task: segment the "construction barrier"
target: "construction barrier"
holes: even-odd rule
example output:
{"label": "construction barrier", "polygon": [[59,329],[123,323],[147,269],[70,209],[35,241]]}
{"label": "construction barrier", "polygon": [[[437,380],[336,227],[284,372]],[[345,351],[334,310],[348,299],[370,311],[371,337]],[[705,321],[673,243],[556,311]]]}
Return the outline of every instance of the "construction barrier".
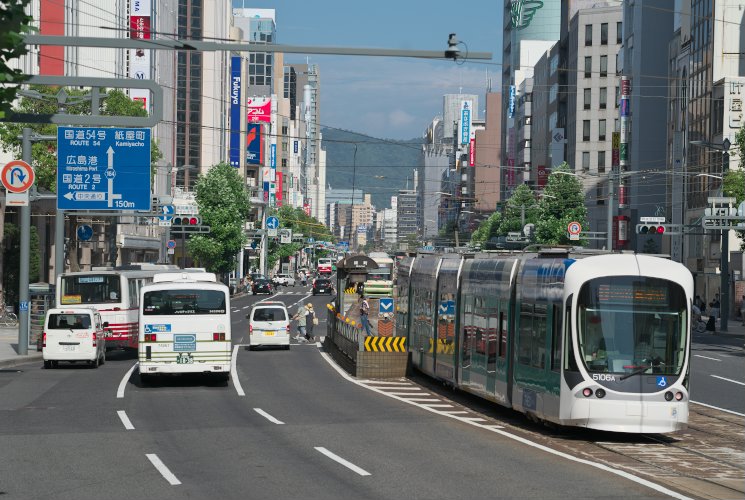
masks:
{"label": "construction barrier", "polygon": [[370,352],[406,352],[405,339],[404,337],[378,337],[366,336],[364,342],[364,350]]}

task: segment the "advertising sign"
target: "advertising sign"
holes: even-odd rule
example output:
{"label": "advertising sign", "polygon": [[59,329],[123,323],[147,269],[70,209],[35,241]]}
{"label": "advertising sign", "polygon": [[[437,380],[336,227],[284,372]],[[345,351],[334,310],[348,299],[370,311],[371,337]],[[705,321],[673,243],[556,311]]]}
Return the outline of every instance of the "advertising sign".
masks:
{"label": "advertising sign", "polygon": [[475,164],[475,139],[471,139],[470,141],[469,148],[469,166],[473,167]]}
{"label": "advertising sign", "polygon": [[276,169],[276,143],[272,143],[270,146],[270,165],[272,169]]}
{"label": "advertising sign", "polygon": [[262,132],[261,134],[262,125],[257,123],[246,124],[246,163],[249,165],[260,165],[262,160],[261,156],[261,152]]}
{"label": "advertising sign", "polygon": [[229,155],[230,165],[237,168],[240,167],[240,138],[241,116],[240,108],[241,106],[241,56],[232,56],[231,61],[230,115]]}
{"label": "advertising sign", "polygon": [[[147,40],[151,39],[151,0],[130,0],[130,15],[129,19],[130,35],[131,39]],[[151,69],[150,50],[140,49],[128,49],[130,62],[128,76],[135,79],[146,80],[151,79]],[[148,110],[148,102],[150,95],[149,90],[133,88],[128,91],[131,99],[142,102],[145,110]]]}
{"label": "advertising sign", "polygon": [[277,206],[282,206],[283,202],[283,197],[282,193],[283,187],[283,174],[280,172],[276,172],[276,194]]}
{"label": "advertising sign", "polygon": [[630,99],[621,99],[620,102],[620,116],[623,117],[629,117],[630,115]]}
{"label": "advertising sign", "polygon": [[460,141],[462,145],[468,144],[470,140],[472,121],[472,108],[473,104],[471,100],[463,100],[461,103],[461,118],[460,131],[461,141]]}
{"label": "advertising sign", "polygon": [[261,122],[270,123],[271,119],[271,97],[249,97],[246,102],[247,104],[247,122],[252,123]]}
{"label": "advertising sign", "polygon": [[630,96],[631,88],[631,82],[629,78],[627,77],[621,77],[621,95],[624,96]]}
{"label": "advertising sign", "polygon": [[549,169],[542,165],[537,167],[537,185],[541,188],[545,186],[547,182],[549,175]]}
{"label": "advertising sign", "polygon": [[516,96],[516,87],[512,84],[509,89],[508,113],[509,118],[515,117],[514,116]]}

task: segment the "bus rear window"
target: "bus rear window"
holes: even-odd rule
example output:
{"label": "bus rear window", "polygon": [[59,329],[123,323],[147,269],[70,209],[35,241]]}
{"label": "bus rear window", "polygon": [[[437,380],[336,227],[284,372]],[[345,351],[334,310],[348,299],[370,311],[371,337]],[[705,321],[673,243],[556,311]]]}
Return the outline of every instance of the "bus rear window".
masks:
{"label": "bus rear window", "polygon": [[121,301],[121,280],[119,276],[111,274],[103,275],[82,275],[62,276],[61,281],[60,304],[64,305],[81,304],[117,303]]}
{"label": "bus rear window", "polygon": [[197,315],[226,315],[226,297],[224,291],[214,290],[202,290],[174,289],[172,290],[159,290],[145,293],[142,307],[143,315],[147,316],[160,315],[178,316]]}

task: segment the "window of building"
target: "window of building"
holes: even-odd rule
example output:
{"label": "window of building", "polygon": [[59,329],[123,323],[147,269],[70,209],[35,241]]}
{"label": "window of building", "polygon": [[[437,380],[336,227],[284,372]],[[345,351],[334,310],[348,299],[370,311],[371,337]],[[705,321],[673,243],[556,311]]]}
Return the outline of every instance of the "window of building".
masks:
{"label": "window of building", "polygon": [[590,124],[590,120],[584,120],[583,123],[583,141],[589,141],[590,139],[590,130],[591,126]]}
{"label": "window of building", "polygon": [[616,86],[615,89],[615,107],[618,108],[620,104],[620,87]]}
{"label": "window of building", "polygon": [[591,46],[592,44],[592,25],[590,24],[585,26],[585,46]]}
{"label": "window of building", "polygon": [[598,173],[604,173],[606,168],[606,152],[604,151],[598,151]]}
{"label": "window of building", "polygon": [[598,140],[602,141],[606,140],[606,121],[605,119],[601,119],[600,121],[599,119],[599,135]]}
{"label": "window of building", "polygon": [[622,28],[622,22],[617,22],[616,25],[616,43],[618,44],[622,44],[623,37]]}
{"label": "window of building", "polygon": [[600,109],[606,109],[607,103],[607,87],[601,87],[599,90],[599,105]]}
{"label": "window of building", "polygon": [[620,133],[620,122],[618,118],[614,119],[614,132]]}
{"label": "window of building", "polygon": [[600,77],[607,77],[608,69],[608,57],[607,55],[603,55],[601,56],[600,57]]}
{"label": "window of building", "polygon": [[592,67],[592,57],[590,56],[586,56],[584,62],[584,76],[585,78],[589,78],[591,77]]}
{"label": "window of building", "polygon": [[582,155],[582,167],[583,171],[588,171],[590,167],[590,152],[583,152]]}
{"label": "window of building", "polygon": [[602,23],[601,26],[601,45],[607,45],[608,43],[608,23]]}
{"label": "window of building", "polygon": [[597,184],[595,190],[596,188],[596,204],[599,205],[604,205],[605,203],[603,186],[601,184]]}
{"label": "window of building", "polygon": [[589,89],[584,89],[584,109],[587,110],[591,109],[591,89],[587,88]]}

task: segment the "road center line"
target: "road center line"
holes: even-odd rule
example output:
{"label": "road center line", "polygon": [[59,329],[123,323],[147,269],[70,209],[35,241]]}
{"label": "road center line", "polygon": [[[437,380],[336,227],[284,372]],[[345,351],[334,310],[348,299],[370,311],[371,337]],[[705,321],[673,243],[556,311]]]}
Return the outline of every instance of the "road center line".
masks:
{"label": "road center line", "polygon": [[231,358],[231,378],[234,386],[239,396],[245,396],[245,393],[242,387],[238,377],[237,370],[237,356],[240,345],[234,345],[233,352]]}
{"label": "road center line", "polygon": [[720,362],[723,360],[715,358],[714,358],[701,355],[695,354],[694,357],[698,357],[701,358],[715,361]]}
{"label": "road center line", "polygon": [[124,397],[124,393],[126,385],[130,378],[133,371],[138,365],[137,361],[126,373],[120,382],[118,388],[116,397],[120,399]]}
{"label": "road center line", "polygon": [[737,381],[723,377],[715,375],[711,375],[712,377],[720,379],[726,381],[741,385],[745,386],[745,383],[743,382]]}
{"label": "road center line", "polygon": [[118,410],[117,413],[125,428],[125,429],[130,430],[134,430],[135,428],[126,414],[126,412],[122,410]]}
{"label": "road center line", "polygon": [[740,416],[745,417],[745,414],[726,409],[719,407],[711,405],[696,401],[691,401],[691,403],[706,407],[714,409],[728,413]]}
{"label": "road center line", "polygon": [[284,422],[281,421],[259,408],[253,408],[255,412],[256,412],[264,417],[271,422],[280,425],[284,425]]}
{"label": "road center line", "polygon": [[172,485],[178,485],[182,484],[170,470],[163,463],[156,454],[146,454],[146,456],[154,466],[168,482]]}
{"label": "road center line", "polygon": [[315,447],[316,450],[340,464],[348,468],[353,471],[362,476],[367,476],[371,475],[370,473],[346,460],[331,452],[323,447]]}

